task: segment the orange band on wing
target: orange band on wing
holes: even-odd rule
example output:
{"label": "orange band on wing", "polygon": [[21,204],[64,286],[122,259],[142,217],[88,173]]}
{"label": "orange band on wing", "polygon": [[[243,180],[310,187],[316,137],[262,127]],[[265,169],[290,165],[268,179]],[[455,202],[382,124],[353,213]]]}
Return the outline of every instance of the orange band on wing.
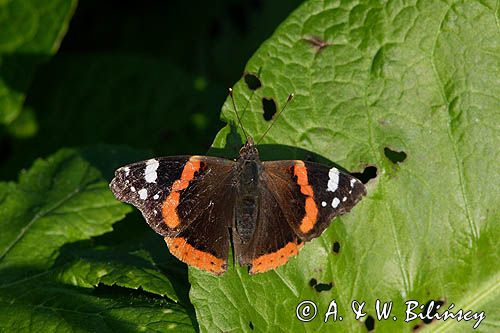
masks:
{"label": "orange band on wing", "polygon": [[162,213],[164,221],[168,227],[173,228],[177,227],[180,223],[178,215],[176,211],[177,205],[178,207],[180,197],[180,193],[176,191],[172,191],[166,199],[163,204],[162,209]]}
{"label": "orange band on wing", "polygon": [[301,193],[306,196],[305,205],[305,215],[302,220],[299,227],[302,232],[306,233],[312,230],[317,220],[318,214],[318,209],[316,204],[314,200],[314,192],[312,187],[308,181],[307,169],[303,161],[297,160],[294,166],[294,174],[297,178],[297,183],[300,187]]}
{"label": "orange band on wing", "polygon": [[190,181],[192,181],[196,172],[200,170],[201,162],[198,156],[192,156],[187,162],[184,167],[180,178],[173,183],[170,194],[167,197],[163,203],[162,208],[162,214],[164,221],[169,228],[175,228],[180,224],[179,217],[176,210],[179,204],[180,196],[180,192],[188,187]]}
{"label": "orange band on wing", "polygon": [[303,233],[306,233],[313,229],[314,226],[317,220],[318,211],[317,206],[313,198],[314,197],[309,196],[306,198],[305,205],[305,215],[301,222],[300,229]]}
{"label": "orange band on wing", "polygon": [[252,261],[252,266],[250,270],[251,274],[257,273],[261,273],[269,270],[274,269],[286,263],[291,256],[297,255],[299,250],[303,244],[298,244],[291,242],[289,242],[281,249],[275,252],[269,254],[263,255],[253,260]]}
{"label": "orange band on wing", "polygon": [[169,238],[171,237],[164,237],[171,253],[179,259],[189,265],[191,265],[200,269],[211,272],[215,274],[221,274],[226,271],[227,266],[225,261],[216,257],[209,253],[199,250],[188,244],[185,238],[181,237]]}

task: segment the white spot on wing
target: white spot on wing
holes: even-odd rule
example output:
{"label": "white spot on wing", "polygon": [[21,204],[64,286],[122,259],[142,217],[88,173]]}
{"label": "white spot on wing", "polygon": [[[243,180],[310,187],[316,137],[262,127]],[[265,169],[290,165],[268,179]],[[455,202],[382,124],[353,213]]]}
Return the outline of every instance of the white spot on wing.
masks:
{"label": "white spot on wing", "polygon": [[154,200],[157,200],[159,197],[158,193],[157,195],[156,193],[153,197]]}
{"label": "white spot on wing", "polygon": [[159,166],[159,162],[155,159],[151,159],[146,162],[146,167],[144,173],[146,182],[151,183],[156,182],[157,177],[157,173],[156,170],[157,170]]}
{"label": "white spot on wing", "polygon": [[347,197],[343,197],[342,202],[345,202],[347,199]]}
{"label": "white spot on wing", "polygon": [[356,179],[352,178],[350,181],[351,188],[354,187],[355,182],[356,184]]}
{"label": "white spot on wing", "polygon": [[125,173],[125,177],[129,177],[128,176],[130,172],[130,168],[129,167],[125,167],[122,169]]}
{"label": "white spot on wing", "polygon": [[333,167],[329,170],[329,180],[327,186],[327,191],[334,192],[337,190],[339,182],[339,171],[337,168]]}
{"label": "white spot on wing", "polygon": [[336,197],[332,200],[332,204],[331,204],[333,208],[337,208],[340,202],[340,200]]}
{"label": "white spot on wing", "polygon": [[324,201],[323,200],[321,204],[322,206],[323,207],[324,207],[328,204]]}
{"label": "white spot on wing", "polygon": [[133,186],[130,188],[132,192],[135,192],[136,190],[134,186]]}
{"label": "white spot on wing", "polygon": [[138,191],[138,192],[140,199],[145,200],[147,197],[147,190],[144,188]]}

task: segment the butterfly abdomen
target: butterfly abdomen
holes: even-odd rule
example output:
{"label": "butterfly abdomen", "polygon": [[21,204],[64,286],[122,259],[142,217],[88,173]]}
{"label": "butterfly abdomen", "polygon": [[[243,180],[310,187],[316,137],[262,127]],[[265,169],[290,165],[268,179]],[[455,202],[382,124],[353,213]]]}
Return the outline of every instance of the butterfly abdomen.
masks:
{"label": "butterfly abdomen", "polygon": [[236,231],[242,243],[246,243],[249,242],[253,235],[256,227],[259,208],[259,166],[258,161],[250,160],[240,159],[238,163],[239,174],[237,195],[235,209],[235,223]]}

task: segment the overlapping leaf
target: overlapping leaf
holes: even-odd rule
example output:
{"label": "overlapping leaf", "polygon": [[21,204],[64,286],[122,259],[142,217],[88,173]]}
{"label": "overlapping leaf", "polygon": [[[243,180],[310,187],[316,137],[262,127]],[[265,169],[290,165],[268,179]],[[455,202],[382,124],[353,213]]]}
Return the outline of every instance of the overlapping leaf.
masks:
{"label": "overlapping leaf", "polygon": [[[74,150],[63,150],[45,160],[38,160],[29,171],[23,172],[18,183],[0,183],[0,228],[2,232],[0,239],[0,324],[1,330],[70,331],[114,331],[118,330],[193,331],[193,326],[189,312],[184,306],[171,302],[179,299],[168,277],[159,270],[148,253],[144,250],[127,252],[102,245],[98,247],[91,243],[79,242],[112,230],[112,224],[123,217],[131,209],[115,200],[100,172]],[[93,152],[87,151],[85,155],[90,156]],[[114,156],[110,148],[108,155]],[[153,294],[167,296],[162,298]]]}

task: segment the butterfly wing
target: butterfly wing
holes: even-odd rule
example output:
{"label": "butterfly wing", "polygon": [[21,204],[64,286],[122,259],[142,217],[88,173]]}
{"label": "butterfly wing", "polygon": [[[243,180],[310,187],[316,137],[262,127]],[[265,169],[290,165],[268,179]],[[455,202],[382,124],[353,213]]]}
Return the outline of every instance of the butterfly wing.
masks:
{"label": "butterfly wing", "polygon": [[285,211],[286,218],[290,225],[302,240],[307,241],[319,236],[328,226],[333,218],[348,212],[357,204],[366,193],[364,185],[356,178],[336,168],[316,163],[297,160],[286,161],[264,162],[264,170],[262,180],[265,185],[269,187],[279,205],[291,206],[286,202],[294,202],[295,209]]}
{"label": "butterfly wing", "polygon": [[233,216],[234,196],[233,161],[219,158],[202,156],[177,156],[153,159],[128,165],[117,170],[110,187],[119,200],[130,203],[139,209],[152,229],[163,236],[172,254],[188,264],[216,274],[221,274],[226,270],[229,245],[228,227],[232,226]]}
{"label": "butterfly wing", "polygon": [[273,187],[262,186],[260,191],[259,208],[256,228],[249,242],[245,244],[238,241],[238,237],[233,236],[236,257],[241,265],[246,265],[250,266],[250,274],[260,273],[268,270],[273,269],[286,263],[290,257],[296,255],[303,243],[291,227],[287,221],[286,214],[286,210],[290,209],[290,205],[281,205],[276,199]]}
{"label": "butterfly wing", "polygon": [[[260,177],[262,187],[258,223],[256,230],[249,244],[241,247],[240,262],[251,266],[250,273],[263,272],[285,264],[290,256],[296,255],[303,241],[307,241],[319,236],[328,226],[333,218],[349,211],[366,193],[365,187],[360,181],[343,171],[320,164],[296,160],[263,162],[263,170]],[[273,238],[273,242],[269,243],[269,238]]]}

